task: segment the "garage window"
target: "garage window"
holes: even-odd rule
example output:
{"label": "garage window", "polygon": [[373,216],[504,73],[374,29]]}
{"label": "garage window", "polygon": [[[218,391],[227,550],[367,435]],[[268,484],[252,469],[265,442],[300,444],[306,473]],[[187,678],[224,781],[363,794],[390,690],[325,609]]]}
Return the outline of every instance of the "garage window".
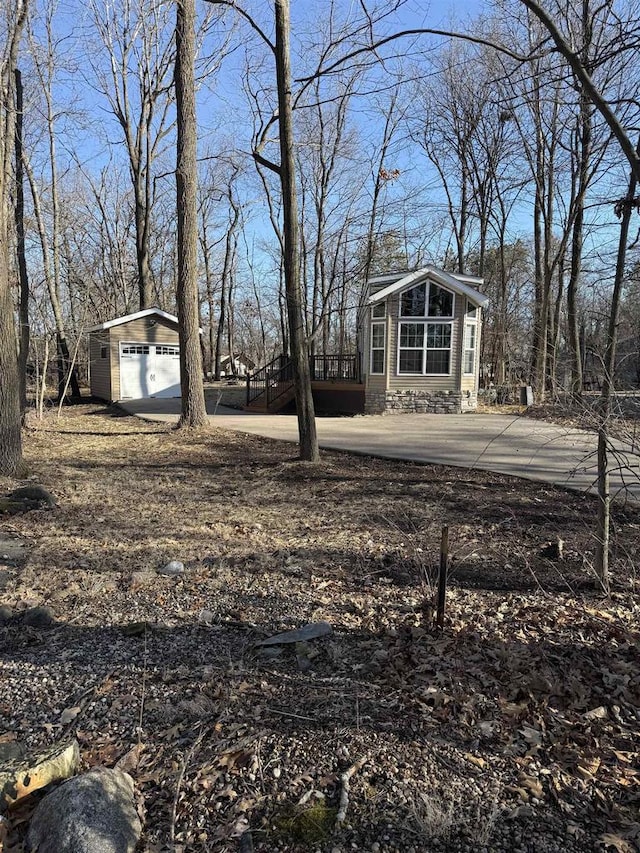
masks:
{"label": "garage window", "polygon": [[126,344],[122,346],[122,353],[129,355],[137,354],[148,355],[150,351],[149,345],[133,344]]}
{"label": "garage window", "polygon": [[161,355],[174,356],[179,355],[179,348],[176,346],[163,345],[161,346],[156,346],[156,355]]}

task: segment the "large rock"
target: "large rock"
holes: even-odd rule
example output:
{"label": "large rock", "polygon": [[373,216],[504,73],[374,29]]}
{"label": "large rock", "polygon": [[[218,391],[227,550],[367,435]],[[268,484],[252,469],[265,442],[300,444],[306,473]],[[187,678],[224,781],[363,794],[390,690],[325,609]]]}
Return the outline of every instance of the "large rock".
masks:
{"label": "large rock", "polygon": [[78,742],[74,740],[66,745],[57,744],[29,761],[24,759],[11,761],[5,760],[0,768],[0,813],[17,801],[55,781],[66,779],[75,774],[79,765],[80,755]]}
{"label": "large rock", "polygon": [[26,512],[36,509],[52,509],[57,506],[57,502],[54,496],[44,488],[35,485],[17,488],[4,497],[0,497],[0,512],[8,514],[17,514]]}
{"label": "large rock", "polygon": [[65,783],[44,798],[36,808],[27,833],[27,849],[39,853],[132,853],[141,834],[141,826],[134,802],[134,786],[132,778],[122,771],[103,768],[96,768]]}

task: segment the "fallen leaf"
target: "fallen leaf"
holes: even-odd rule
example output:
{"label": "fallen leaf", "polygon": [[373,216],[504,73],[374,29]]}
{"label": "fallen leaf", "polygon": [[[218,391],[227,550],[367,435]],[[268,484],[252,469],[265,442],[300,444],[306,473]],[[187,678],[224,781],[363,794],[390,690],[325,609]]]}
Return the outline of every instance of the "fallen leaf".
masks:
{"label": "fallen leaf", "polygon": [[77,717],[81,710],[82,707],[76,706],[64,710],[60,716],[60,722],[62,725],[66,725],[70,723]]}
{"label": "fallen leaf", "polygon": [[465,753],[464,758],[472,764],[476,766],[481,769],[483,769],[487,766],[485,760],[479,757],[473,755],[469,753]]}
{"label": "fallen leaf", "polygon": [[600,840],[606,848],[613,847],[619,853],[633,853],[633,848],[628,841],[618,835],[608,833],[602,835]]}

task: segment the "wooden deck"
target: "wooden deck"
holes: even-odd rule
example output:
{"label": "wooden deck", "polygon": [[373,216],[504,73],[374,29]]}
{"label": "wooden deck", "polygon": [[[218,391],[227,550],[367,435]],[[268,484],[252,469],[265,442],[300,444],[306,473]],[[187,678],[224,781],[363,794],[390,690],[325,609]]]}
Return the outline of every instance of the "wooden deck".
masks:
{"label": "wooden deck", "polygon": [[[311,361],[312,389],[315,407],[318,413],[345,414],[356,414],[364,411],[364,385],[361,380],[358,355],[342,355],[314,356]],[[283,356],[279,357],[247,378],[247,400],[246,409],[258,413],[282,413],[295,411],[292,363]]]}

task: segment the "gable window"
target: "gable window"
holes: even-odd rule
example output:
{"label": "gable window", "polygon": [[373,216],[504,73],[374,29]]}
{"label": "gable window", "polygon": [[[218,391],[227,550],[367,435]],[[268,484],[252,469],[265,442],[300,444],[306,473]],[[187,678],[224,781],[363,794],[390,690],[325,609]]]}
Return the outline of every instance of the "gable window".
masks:
{"label": "gable window", "polygon": [[439,375],[446,375],[450,374],[452,327],[452,323],[406,322],[400,322],[399,327],[398,366],[398,374]]}
{"label": "gable window", "polygon": [[374,322],[371,326],[371,374],[383,374],[385,370],[385,323],[381,322]]}
{"label": "gable window", "polygon": [[100,349],[100,358],[102,359],[106,359],[108,355],[108,347],[103,345]]}
{"label": "gable window", "polygon": [[371,314],[372,318],[385,318],[386,314],[386,306],[385,302],[380,302],[373,306],[371,310]]}
{"label": "gable window", "polygon": [[400,317],[416,317],[453,318],[454,312],[454,293],[432,282],[425,282],[402,292],[400,299]]}
{"label": "gable window", "polygon": [[466,308],[466,314],[468,319],[477,319],[477,306],[468,300],[467,299]]}
{"label": "gable window", "polygon": [[424,317],[426,305],[426,285],[424,283],[407,290],[402,293],[401,298],[400,312],[402,317]]}
{"label": "gable window", "polygon": [[428,317],[453,317],[453,293],[431,282],[429,290]]}
{"label": "gable window", "polygon": [[463,372],[466,374],[475,374],[476,343],[477,337],[477,327],[476,323],[466,322],[464,328],[463,364]]}

